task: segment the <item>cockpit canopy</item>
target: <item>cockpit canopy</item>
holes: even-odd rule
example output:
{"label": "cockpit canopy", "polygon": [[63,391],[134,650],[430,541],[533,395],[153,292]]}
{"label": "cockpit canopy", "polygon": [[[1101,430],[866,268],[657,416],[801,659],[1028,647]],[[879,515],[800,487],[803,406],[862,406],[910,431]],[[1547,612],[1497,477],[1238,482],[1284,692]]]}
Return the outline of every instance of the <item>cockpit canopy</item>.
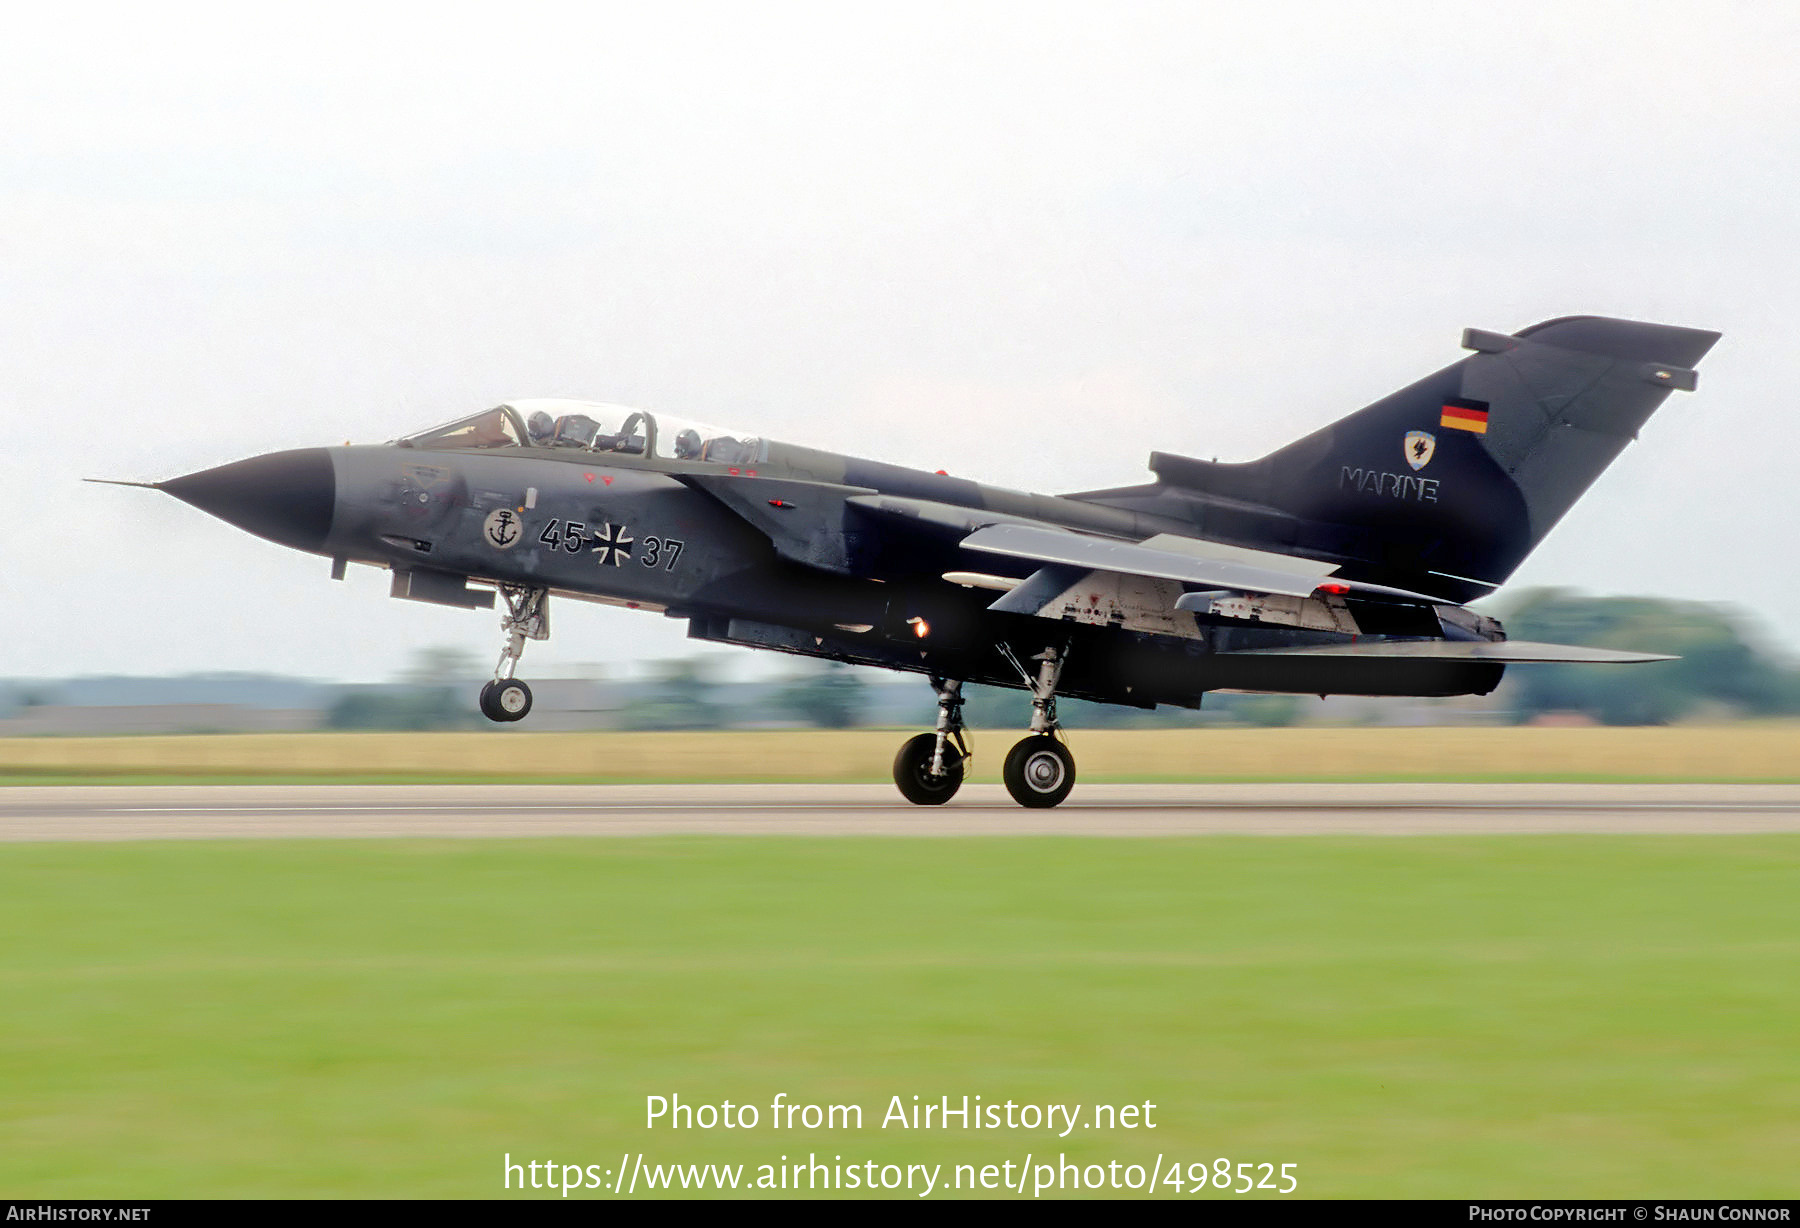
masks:
{"label": "cockpit canopy", "polygon": [[608,404],[556,399],[536,399],[511,402],[398,440],[400,446],[436,450],[520,447],[563,449],[737,465],[762,463],[768,455],[767,441],[668,415]]}

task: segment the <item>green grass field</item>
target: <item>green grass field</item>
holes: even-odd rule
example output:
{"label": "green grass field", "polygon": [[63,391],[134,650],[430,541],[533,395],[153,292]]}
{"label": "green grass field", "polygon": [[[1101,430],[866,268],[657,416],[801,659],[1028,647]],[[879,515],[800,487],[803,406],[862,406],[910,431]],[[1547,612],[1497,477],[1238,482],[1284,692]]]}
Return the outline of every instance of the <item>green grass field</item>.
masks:
{"label": "green grass field", "polygon": [[[791,1156],[985,1164],[1062,1151],[1079,1160],[1294,1162],[1302,1196],[1792,1197],[1800,1126],[1800,837],[1460,837],[1382,839],[628,840],[164,843],[0,846],[0,1188],[8,1197],[501,1196],[502,1155],[613,1167],[627,1150],[666,1161],[761,1163]],[[907,1132],[877,1126],[891,1095],[1157,1105],[1155,1131]],[[778,1091],[797,1101],[861,1104],[864,1130],[645,1130],[646,1095],[766,1105]]]}

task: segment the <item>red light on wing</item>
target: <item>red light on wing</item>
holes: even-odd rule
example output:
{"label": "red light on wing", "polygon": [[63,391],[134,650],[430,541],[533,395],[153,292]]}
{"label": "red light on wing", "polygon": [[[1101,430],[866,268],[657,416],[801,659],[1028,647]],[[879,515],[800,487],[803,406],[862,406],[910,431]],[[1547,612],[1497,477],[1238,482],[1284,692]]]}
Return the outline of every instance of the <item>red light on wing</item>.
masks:
{"label": "red light on wing", "polygon": [[1327,582],[1319,585],[1315,592],[1333,595],[1345,595],[1351,591],[1349,585],[1341,582]]}

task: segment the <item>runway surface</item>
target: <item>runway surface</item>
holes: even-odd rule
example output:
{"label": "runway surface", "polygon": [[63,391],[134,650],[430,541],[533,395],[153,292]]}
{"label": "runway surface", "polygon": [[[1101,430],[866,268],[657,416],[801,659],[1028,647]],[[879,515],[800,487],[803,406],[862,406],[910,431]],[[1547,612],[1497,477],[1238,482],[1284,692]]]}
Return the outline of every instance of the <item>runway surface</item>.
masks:
{"label": "runway surface", "polygon": [[945,808],[908,806],[889,785],[396,786],[0,787],[0,841],[104,841],[157,839],[628,836],[665,835],[939,836],[1418,835],[1582,833],[1745,834],[1800,831],[1800,785],[1358,784],[1099,785],[1078,785],[1071,798],[1055,811],[1022,810],[996,785],[969,785]]}

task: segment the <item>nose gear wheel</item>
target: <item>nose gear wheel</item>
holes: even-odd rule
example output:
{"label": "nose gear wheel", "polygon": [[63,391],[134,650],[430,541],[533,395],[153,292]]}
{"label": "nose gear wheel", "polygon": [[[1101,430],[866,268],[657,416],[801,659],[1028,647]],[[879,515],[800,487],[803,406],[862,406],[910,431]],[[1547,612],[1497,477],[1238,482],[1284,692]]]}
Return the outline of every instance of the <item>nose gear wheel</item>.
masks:
{"label": "nose gear wheel", "polygon": [[532,704],[532,694],[527,684],[520,680],[509,678],[503,681],[491,681],[483,686],[479,699],[479,706],[483,715],[496,722],[511,722],[522,720],[530,711]]}

